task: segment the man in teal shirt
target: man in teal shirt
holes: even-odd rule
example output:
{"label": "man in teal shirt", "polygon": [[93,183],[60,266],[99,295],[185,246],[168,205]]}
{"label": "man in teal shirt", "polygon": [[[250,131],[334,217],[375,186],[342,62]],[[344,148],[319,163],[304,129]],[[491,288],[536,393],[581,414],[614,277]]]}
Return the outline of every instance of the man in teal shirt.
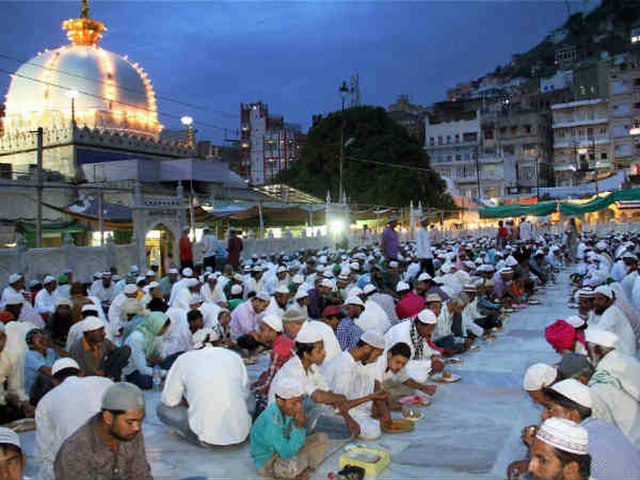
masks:
{"label": "man in teal shirt", "polygon": [[324,455],[329,444],[329,437],[323,433],[317,433],[307,437],[305,427],[306,417],[302,403],[304,394],[302,384],[291,379],[286,379],[274,386],[276,401],[260,414],[252,428],[250,436],[250,451],[256,469],[260,475],[279,478],[292,479],[316,469],[324,459]]}

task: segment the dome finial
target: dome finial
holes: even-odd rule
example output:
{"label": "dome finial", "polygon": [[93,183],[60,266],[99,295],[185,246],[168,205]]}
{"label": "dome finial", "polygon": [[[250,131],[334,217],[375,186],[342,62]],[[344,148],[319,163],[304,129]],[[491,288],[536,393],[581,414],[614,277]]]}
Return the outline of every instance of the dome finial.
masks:
{"label": "dome finial", "polygon": [[89,17],[89,9],[88,0],[82,0],[81,11],[81,18],[88,19]]}
{"label": "dome finial", "polygon": [[67,36],[70,42],[75,45],[95,46],[98,42],[106,28],[102,22],[89,18],[89,9],[88,0],[82,0],[81,5],[81,14],[80,18],[65,20],[62,25],[62,28],[67,31]]}

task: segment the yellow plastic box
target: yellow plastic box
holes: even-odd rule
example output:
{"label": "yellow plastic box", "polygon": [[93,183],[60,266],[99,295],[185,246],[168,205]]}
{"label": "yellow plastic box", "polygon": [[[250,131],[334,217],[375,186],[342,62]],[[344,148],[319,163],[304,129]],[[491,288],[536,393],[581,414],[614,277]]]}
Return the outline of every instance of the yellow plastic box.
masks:
{"label": "yellow plastic box", "polygon": [[[390,455],[388,451],[378,449],[358,447],[354,447],[342,455],[339,460],[339,464],[340,468],[350,465],[357,466],[363,468],[367,477],[375,477],[387,467],[390,463]],[[376,454],[381,458],[374,463],[367,462],[360,459],[354,459],[353,456],[359,453],[368,454]]]}

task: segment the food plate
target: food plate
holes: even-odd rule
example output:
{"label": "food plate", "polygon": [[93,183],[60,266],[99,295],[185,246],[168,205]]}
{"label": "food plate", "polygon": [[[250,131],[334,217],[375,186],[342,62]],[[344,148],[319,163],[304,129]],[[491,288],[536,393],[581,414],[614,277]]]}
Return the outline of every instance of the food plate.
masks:
{"label": "food plate", "polygon": [[26,418],[14,421],[5,426],[18,433],[31,431],[36,430],[36,426],[35,419],[31,418]]}
{"label": "food plate", "polygon": [[543,303],[539,300],[538,300],[532,299],[534,300],[529,300],[528,303],[530,305],[540,305]]}
{"label": "food plate", "polygon": [[399,398],[398,401],[401,405],[412,406],[420,406],[425,407],[430,405],[432,401],[428,395],[424,394],[417,394],[415,395],[411,395]]}
{"label": "food plate", "polygon": [[403,405],[402,410],[403,418],[411,421],[416,422],[422,419],[422,413],[419,408],[409,405]]}
{"label": "food plate", "polygon": [[403,433],[411,431],[415,428],[414,422],[408,419],[400,418],[399,419],[395,419],[388,425],[382,425],[381,427],[384,432],[394,434],[399,433]]}
{"label": "food plate", "polygon": [[463,360],[457,357],[450,357],[452,358],[448,358],[445,362],[446,364],[451,365],[461,364]]}
{"label": "food plate", "polygon": [[478,345],[472,345],[468,350],[468,352],[476,352],[480,350],[480,346]]}
{"label": "food plate", "polygon": [[516,310],[513,308],[504,308],[503,311],[505,313],[514,313]]}
{"label": "food plate", "polygon": [[[432,379],[434,381],[440,383],[453,383],[457,382],[461,380],[461,377],[457,375],[453,374],[449,372],[443,372],[445,373],[435,375]],[[450,376],[443,376],[447,374]]]}

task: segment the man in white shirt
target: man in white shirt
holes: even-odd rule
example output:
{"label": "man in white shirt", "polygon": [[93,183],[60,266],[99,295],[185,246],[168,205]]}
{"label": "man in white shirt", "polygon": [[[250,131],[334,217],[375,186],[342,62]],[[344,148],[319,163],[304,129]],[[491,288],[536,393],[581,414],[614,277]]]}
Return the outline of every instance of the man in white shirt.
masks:
{"label": "man in white shirt", "polygon": [[[331,391],[345,396],[349,407],[349,415],[358,425],[357,437],[368,440],[376,439],[381,435],[380,420],[380,410],[383,405],[386,407],[387,394],[380,390],[376,391],[376,382],[378,382],[378,388],[381,388],[381,381],[375,363],[386,347],[385,339],[381,334],[372,330],[364,332],[356,346],[339,354],[321,369]],[[388,409],[383,408],[386,422],[390,420]],[[335,416],[341,426],[344,425],[341,418]],[[374,419],[374,405],[377,406]]]}
{"label": "man in white shirt", "polygon": [[122,325],[122,308],[128,299],[137,299],[138,287],[134,284],[126,284],[123,291],[116,296],[110,306],[108,312],[108,318],[112,331],[118,332]]}
{"label": "man in white shirt", "polygon": [[89,291],[89,295],[95,297],[102,303],[108,303],[112,302],[116,294],[115,289],[115,285],[112,281],[112,277],[111,272],[106,271],[101,274],[101,278],[94,281],[91,286]]}
{"label": "man in white shirt", "polygon": [[215,274],[211,273],[205,276],[205,281],[200,290],[200,294],[205,302],[225,307],[228,306],[227,298],[224,292],[223,287],[219,281],[219,277]]}
{"label": "man in white shirt", "polygon": [[56,455],[62,443],[88,420],[101,410],[101,403],[105,392],[114,383],[109,379],[97,376],[79,377],[80,367],[72,358],[64,358],[56,361],[52,367],[52,372],[54,388],[42,397],[35,411],[37,448],[42,466],[41,478],[49,479],[53,478],[53,464]]}
{"label": "man in white shirt", "polygon": [[433,262],[433,256],[431,244],[430,234],[427,228],[429,223],[427,217],[422,217],[420,220],[420,226],[416,233],[416,256],[419,262],[421,263],[422,271],[429,273],[429,275],[434,276],[435,274]]}
{"label": "man in white shirt", "polygon": [[57,299],[59,298],[59,293],[57,287],[57,283],[54,277],[49,275],[44,278],[43,283],[44,288],[39,291],[35,298],[34,306],[37,312],[42,315],[50,316],[55,312]]}
{"label": "man in white shirt", "polygon": [[619,338],[617,348],[623,353],[634,356],[636,351],[636,339],[631,325],[622,311],[615,305],[614,305],[616,298],[612,288],[608,286],[601,286],[595,289],[595,296],[593,302],[595,315],[589,322],[589,326],[593,326],[614,333]]}
{"label": "man in white shirt", "polygon": [[232,351],[215,346],[219,340],[218,334],[212,329],[201,329],[194,334],[193,339],[196,349],[180,356],[174,363],[167,375],[162,395],[162,401],[157,408],[158,419],[184,436],[188,441],[198,444],[222,446],[238,444],[244,441],[248,435],[251,427],[251,419],[245,402],[249,399],[247,372],[241,357]]}
{"label": "man in white shirt", "polygon": [[203,229],[202,247],[203,251],[203,268],[211,267],[212,271],[216,269],[216,262],[217,240],[213,235],[209,227],[205,226]]}
{"label": "man in white shirt", "polygon": [[271,297],[269,305],[265,311],[265,315],[275,315],[281,318],[286,311],[291,294],[286,286],[279,286],[275,291],[275,295]]}
{"label": "man in white shirt", "polygon": [[24,288],[25,281],[23,275],[16,273],[9,275],[9,285],[3,289],[2,296],[0,302],[0,308],[4,308],[7,298],[13,295],[18,294],[22,295]]}

